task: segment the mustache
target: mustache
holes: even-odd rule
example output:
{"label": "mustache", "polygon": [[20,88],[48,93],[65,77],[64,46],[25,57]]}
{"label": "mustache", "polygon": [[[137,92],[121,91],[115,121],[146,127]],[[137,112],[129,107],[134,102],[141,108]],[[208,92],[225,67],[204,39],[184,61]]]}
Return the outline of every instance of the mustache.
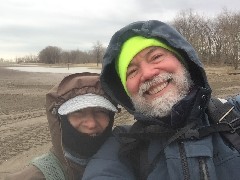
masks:
{"label": "mustache", "polygon": [[140,96],[144,94],[150,87],[156,85],[156,84],[168,81],[173,80],[173,74],[171,73],[162,73],[164,74],[160,74],[156,76],[152,79],[145,82],[140,85],[138,93]]}

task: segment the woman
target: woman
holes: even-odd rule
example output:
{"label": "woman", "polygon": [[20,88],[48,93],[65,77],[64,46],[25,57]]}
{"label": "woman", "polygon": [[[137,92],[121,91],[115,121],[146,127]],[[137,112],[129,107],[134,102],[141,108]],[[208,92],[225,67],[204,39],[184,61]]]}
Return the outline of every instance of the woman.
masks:
{"label": "woman", "polygon": [[86,165],[93,154],[95,154],[100,147],[111,134],[115,114],[117,111],[117,107],[107,95],[103,91],[101,87],[98,74],[92,73],[78,73],[67,76],[63,79],[60,84],[52,88],[46,96],[46,105],[47,115],[53,146],[48,153],[36,158],[22,171],[8,176],[7,179],[23,179],[28,180],[49,179],[53,180],[76,179],[81,179]]}

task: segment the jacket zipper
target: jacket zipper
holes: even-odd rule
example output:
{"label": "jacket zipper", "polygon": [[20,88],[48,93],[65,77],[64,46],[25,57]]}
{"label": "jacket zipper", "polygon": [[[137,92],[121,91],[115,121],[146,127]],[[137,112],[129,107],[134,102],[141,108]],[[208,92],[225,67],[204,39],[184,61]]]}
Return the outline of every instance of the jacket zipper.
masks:
{"label": "jacket zipper", "polygon": [[190,175],[188,165],[186,154],[184,144],[183,142],[180,142],[178,143],[179,147],[179,151],[181,159],[182,168],[183,170],[183,174],[184,180],[190,180]]}
{"label": "jacket zipper", "polygon": [[200,176],[200,180],[209,180],[210,179],[209,176],[208,168],[206,162],[205,158],[204,157],[200,157],[199,160],[199,168]]}

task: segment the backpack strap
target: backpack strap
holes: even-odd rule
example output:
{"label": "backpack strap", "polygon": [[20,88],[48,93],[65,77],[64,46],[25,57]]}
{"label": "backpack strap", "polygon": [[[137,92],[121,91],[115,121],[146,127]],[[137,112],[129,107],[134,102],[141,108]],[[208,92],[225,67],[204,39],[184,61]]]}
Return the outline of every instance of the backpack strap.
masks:
{"label": "backpack strap", "polygon": [[[176,132],[175,130],[159,125],[150,125],[142,127],[142,123],[137,122],[131,127],[130,125],[120,126],[116,126],[113,131],[114,136],[117,137],[119,142],[122,143],[129,143],[135,141],[136,139],[147,140],[153,139],[157,139],[160,137],[169,137],[175,134]],[[131,130],[135,129],[134,130],[134,131]],[[137,132],[136,130],[137,128]]]}
{"label": "backpack strap", "polygon": [[62,166],[58,159],[57,158],[53,153],[49,152],[49,153],[43,155],[39,157],[35,158],[31,161],[31,164],[37,167],[44,175],[46,179],[47,180],[65,180],[65,177]]}
{"label": "backpack strap", "polygon": [[230,103],[228,101],[224,102],[217,98],[211,98],[209,102],[208,111],[208,115],[210,116],[210,120],[212,120],[214,124],[217,124],[223,122],[230,122],[229,118],[230,119],[232,120],[232,119],[236,118],[236,115],[233,110],[234,110],[234,106]]}
{"label": "backpack strap", "polygon": [[186,139],[193,138],[199,139],[207,136],[213,133],[219,133],[229,142],[240,152],[240,115],[236,110],[235,112],[235,107],[229,102],[227,101],[224,103],[218,99],[214,98],[212,98],[209,103],[209,105],[207,111],[208,117],[210,122],[210,126],[206,126],[198,129],[192,129],[184,134],[185,135],[180,138]]}
{"label": "backpack strap", "polygon": [[240,152],[240,114],[235,110],[234,105],[233,105],[229,102],[222,103],[219,99],[213,98],[212,98],[209,103],[208,112],[210,123],[212,123],[213,124],[209,127],[212,127],[214,132],[216,129],[217,131],[221,133],[221,134],[227,141],[231,143],[238,152]]}

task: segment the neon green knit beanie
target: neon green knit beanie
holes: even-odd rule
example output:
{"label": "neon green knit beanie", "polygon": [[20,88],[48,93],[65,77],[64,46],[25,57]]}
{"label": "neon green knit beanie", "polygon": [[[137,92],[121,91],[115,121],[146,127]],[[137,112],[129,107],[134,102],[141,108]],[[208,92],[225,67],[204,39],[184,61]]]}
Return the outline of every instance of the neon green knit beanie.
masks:
{"label": "neon green knit beanie", "polygon": [[140,36],[134,36],[127,40],[122,46],[120,54],[115,64],[115,68],[120,78],[124,88],[128,95],[129,95],[126,87],[126,75],[128,66],[133,58],[134,58],[134,56],[144,49],[151,46],[158,46],[168,50],[175,54],[179,59],[180,61],[184,63],[183,57],[176,51],[174,49],[160,41],[153,38],[148,38],[150,39]]}

